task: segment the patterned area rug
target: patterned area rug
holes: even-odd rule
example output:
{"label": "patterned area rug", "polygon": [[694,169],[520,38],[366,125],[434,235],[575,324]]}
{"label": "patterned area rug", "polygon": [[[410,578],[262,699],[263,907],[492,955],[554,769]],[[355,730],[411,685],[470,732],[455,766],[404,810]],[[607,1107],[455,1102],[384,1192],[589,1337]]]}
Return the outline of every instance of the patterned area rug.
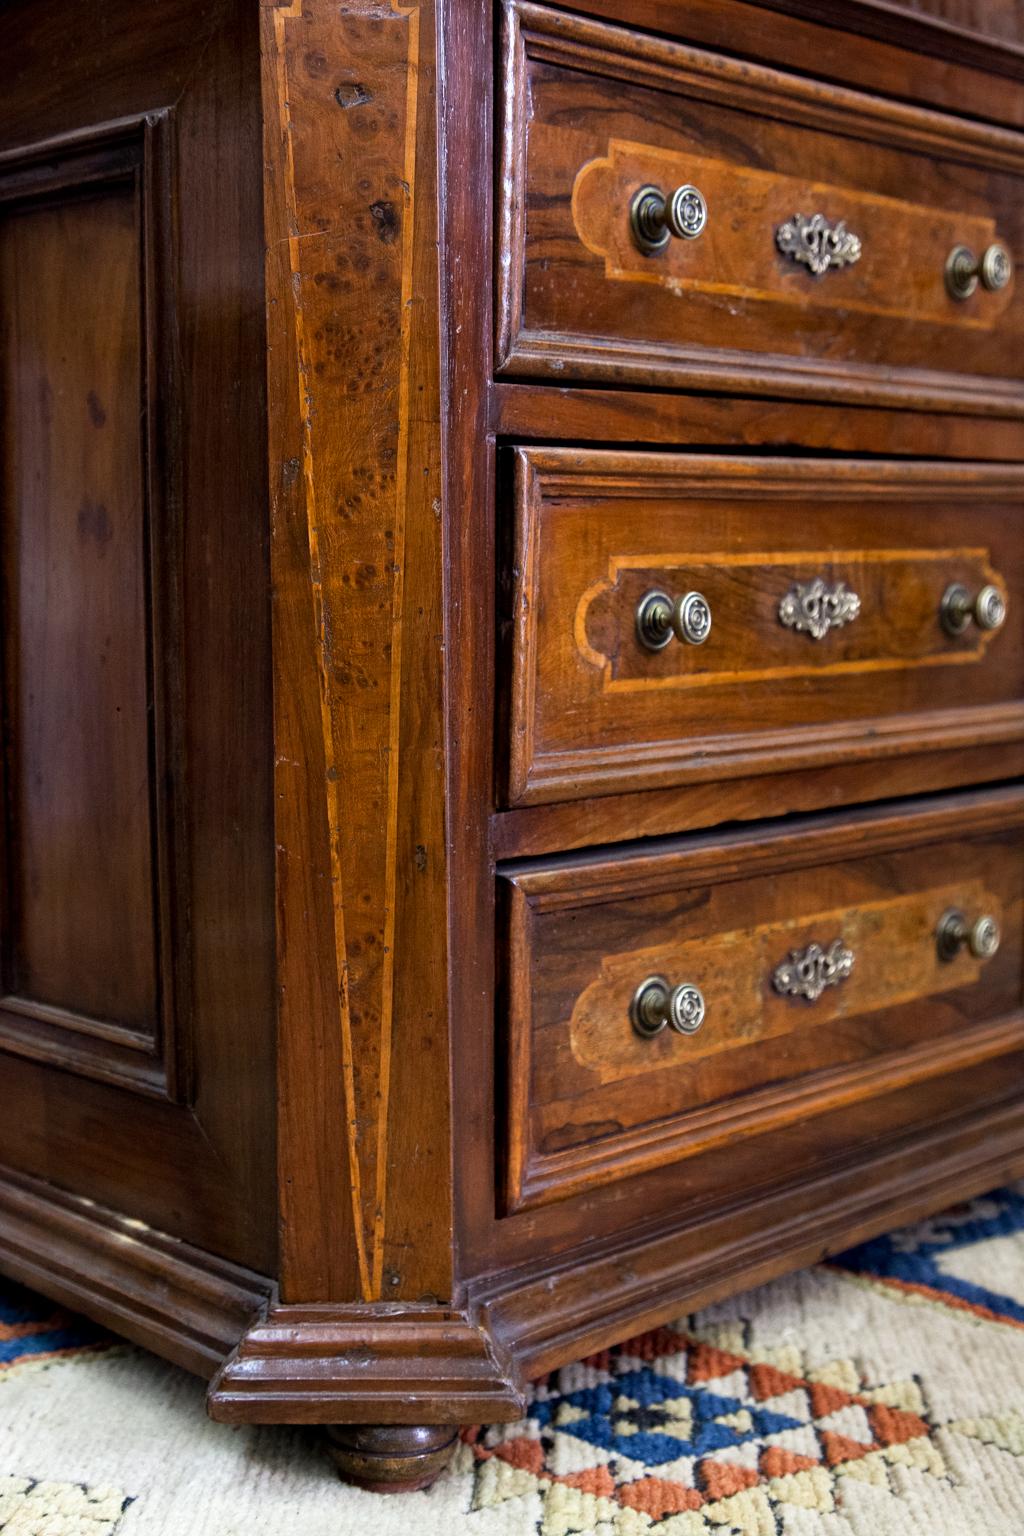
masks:
{"label": "patterned area rug", "polygon": [[648,1334],[553,1374],[534,1387],[527,1417],[518,1424],[467,1429],[454,1465],[430,1492],[387,1499],[343,1487],[309,1434],[287,1429],[233,1429],[204,1420],[201,1383],[18,1288],[0,1281],[0,1531],[5,1536],[420,1536],[966,1536],[1020,1536],[1024,1529],[1024,1184],[998,1192]]}

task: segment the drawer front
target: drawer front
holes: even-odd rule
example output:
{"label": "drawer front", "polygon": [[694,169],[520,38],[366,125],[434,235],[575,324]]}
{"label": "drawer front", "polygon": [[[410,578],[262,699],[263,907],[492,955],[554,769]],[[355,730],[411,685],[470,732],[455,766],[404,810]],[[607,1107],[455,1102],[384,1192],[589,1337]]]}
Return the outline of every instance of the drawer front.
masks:
{"label": "drawer front", "polygon": [[[1024,552],[1020,519],[1024,472],[1021,467],[751,459],[596,451],[520,449],[515,460],[508,799],[524,803],[841,762],[905,751],[1019,737],[1024,729]],[[656,620],[673,608],[676,628],[641,623],[653,605]],[[679,606],[689,592],[701,595],[696,614]],[[693,617],[711,625],[702,642]]]}
{"label": "drawer front", "polygon": [[917,803],[917,808],[806,820],[761,832],[683,840],[637,855],[510,866],[502,877],[508,926],[509,1133],[506,1199],[508,1210],[554,1200],[794,1122],[1019,1048],[1023,1037],[1021,924],[1024,877],[1024,791],[1017,789]]}
{"label": "drawer front", "polygon": [[[1024,138],[1021,134],[877,98],[532,4],[512,5],[508,14],[503,177],[499,232],[499,369],[515,374],[621,380],[659,385],[738,388],[750,392],[907,403],[954,411],[1019,415],[1024,409],[1019,363],[1024,332],[1024,291],[1012,263],[1024,259]],[[689,194],[672,206],[674,191],[696,187],[707,219],[700,234],[701,204]],[[664,203],[638,200],[644,187],[654,188]]]}

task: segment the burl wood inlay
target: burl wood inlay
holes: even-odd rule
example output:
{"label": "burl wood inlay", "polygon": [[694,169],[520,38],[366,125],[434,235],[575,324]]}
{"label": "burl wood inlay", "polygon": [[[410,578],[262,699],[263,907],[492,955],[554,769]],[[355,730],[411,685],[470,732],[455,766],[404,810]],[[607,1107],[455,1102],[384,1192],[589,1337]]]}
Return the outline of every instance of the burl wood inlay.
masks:
{"label": "burl wood inlay", "polygon": [[[765,171],[717,157],[669,152],[652,144],[610,140],[606,154],[582,165],[572,188],[572,214],[579,237],[589,251],[604,258],[606,277],[614,281],[656,283],[682,296],[692,291],[808,307],[917,318],[936,324],[985,329],[995,325],[1011,300],[1011,288],[989,295],[977,306],[951,304],[943,276],[946,256],[957,243],[982,251],[997,238],[996,220],[859,191],[854,187]],[[630,230],[628,211],[637,188],[651,182],[667,193],[682,183],[696,183],[707,203],[710,214],[705,232],[695,241],[672,240],[664,251],[648,256],[638,248]],[[798,212],[840,219],[862,240],[863,252],[858,263],[816,276],[778,251],[774,232]],[[887,261],[875,258],[879,245],[899,255]]]}
{"label": "burl wood inlay", "polygon": [[[937,606],[953,566],[975,587],[1002,581],[983,548],[949,548],[923,552],[911,550],[821,550],[798,554],[758,551],[740,555],[725,550],[691,556],[679,551],[662,556],[627,555],[611,557],[608,577],[585,591],[578,605],[573,632],[581,657],[602,671],[605,691],[640,691],[931,666],[957,666],[981,662],[995,632],[970,628],[954,650],[936,620]],[[671,671],[662,665],[652,677],[651,653],[637,644],[634,616],[642,596],[653,587],[679,589],[695,587],[711,599],[717,627],[703,647],[687,649],[676,646]],[[858,616],[817,640],[779,623],[779,604],[788,591],[826,573],[862,600]]]}
{"label": "burl wood inlay", "polygon": [[[286,927],[318,933],[315,965],[299,951],[281,995],[292,1025],[283,1071],[302,1080],[317,1061],[318,1180],[283,1183],[286,1283],[308,1297],[353,1292],[366,1299],[446,1291],[449,1259],[443,1223],[406,1184],[393,1195],[389,1173],[409,1154],[442,1183],[448,1164],[446,1112],[417,1121],[397,1108],[406,1090],[427,1097],[441,1086],[441,1051],[417,1067],[443,1017],[444,931],[429,915],[444,906],[443,795],[436,730],[441,658],[436,235],[432,5],[365,2],[343,10],[322,4],[265,7],[267,140],[280,206],[269,211],[271,366],[281,407],[271,439],[271,483],[276,500],[274,552],[279,655],[277,686],[279,907]],[[307,1145],[310,1111],[293,1120],[285,1089],[284,1146]],[[294,1268],[290,1234],[305,1220],[321,1235]],[[420,1026],[396,1059],[395,1022],[412,1008]],[[415,1283],[405,1277],[405,1256],[413,1247],[424,1264]],[[402,951],[422,953],[422,969],[395,969]],[[427,1256],[434,1242],[442,1252],[436,1268]]]}
{"label": "burl wood inlay", "polygon": [[[598,978],[580,994],[569,1020],[570,1047],[575,1060],[604,1083],[681,1063],[690,1063],[744,1046],[778,1040],[797,1031],[826,1029],[833,1021],[916,1000],[978,979],[982,965],[966,950],[947,965],[939,961],[933,935],[943,913],[956,906],[1000,916],[998,899],[976,878],[916,894],[802,915],[798,922],[773,922],[605,957]],[[643,1039],[627,1026],[630,1000],[640,977],[662,973],[673,985],[685,980],[701,988],[709,1012],[699,1033],[687,1038],[668,1028],[652,1039]],[[855,955],[851,975],[829,987],[814,1001],[779,994],[771,984],[775,968],[794,951],[816,941],[825,949],[837,938]]]}

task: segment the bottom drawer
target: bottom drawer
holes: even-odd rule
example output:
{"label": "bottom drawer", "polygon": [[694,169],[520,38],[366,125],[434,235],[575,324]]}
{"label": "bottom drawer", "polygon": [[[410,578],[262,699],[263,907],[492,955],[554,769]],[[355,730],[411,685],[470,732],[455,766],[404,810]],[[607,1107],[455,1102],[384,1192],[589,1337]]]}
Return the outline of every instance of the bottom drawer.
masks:
{"label": "bottom drawer", "polygon": [[509,864],[499,871],[506,925],[508,1081],[505,1205],[509,1211],[557,1200],[748,1135],[753,1135],[1000,1054],[1024,1042],[1022,1006],[1022,902],[1024,882],[1024,789],[1014,788],[770,825],[760,830],[675,839],[633,850]]}

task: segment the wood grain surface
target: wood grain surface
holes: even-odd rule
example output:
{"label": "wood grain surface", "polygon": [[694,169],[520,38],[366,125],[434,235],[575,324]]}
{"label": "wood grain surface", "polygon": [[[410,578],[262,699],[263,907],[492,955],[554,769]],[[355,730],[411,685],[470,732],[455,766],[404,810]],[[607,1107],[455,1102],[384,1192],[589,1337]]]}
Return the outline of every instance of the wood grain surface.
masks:
{"label": "wood grain surface", "polygon": [[[1005,626],[986,633],[973,624],[953,639],[939,622],[943,593],[956,581],[975,593],[990,582],[1009,595],[1021,586],[1019,503],[1024,477],[1016,467],[746,458],[523,449],[516,454],[514,572],[509,619],[509,802],[517,804],[831,762],[896,754],[922,744],[962,746],[972,739],[1020,739],[1024,725],[1024,614],[1010,597]],[[652,589],[675,599],[694,589],[706,598],[713,619],[710,635],[701,646],[673,641],[652,652],[637,637],[636,614]],[[858,596],[857,617],[817,638],[780,621],[781,603],[815,579]]]}
{"label": "wood grain surface", "polygon": [[[1019,1034],[1022,1004],[1022,798],[1015,792],[908,816],[894,839],[893,816],[863,817],[853,826],[808,823],[603,856],[509,869],[508,995],[510,1204],[561,1197],[596,1179],[622,1177],[673,1155],[691,1155],[738,1134],[756,1135],[793,1117],[827,1113],[841,1102],[876,1092],[879,1082],[951,1070],[952,1060],[980,1058]],[[651,975],[700,988],[708,1011],[699,1032],[689,1037],[668,1028],[649,1040],[635,1033],[629,1007],[636,988]],[[815,942],[825,950],[838,940],[853,956],[851,973],[812,999],[780,994],[772,983],[777,967]],[[951,908],[994,916],[1006,937],[996,958],[983,963],[964,951],[951,961],[939,959],[935,937],[940,918]],[[575,1167],[571,1150],[606,1141],[599,1159]]]}
{"label": "wood grain surface", "polygon": [[281,1181],[283,1294],[309,1301],[351,1296],[392,1301],[451,1289],[446,972],[442,600],[434,22],[431,4],[354,4],[341,17],[329,4],[264,6],[264,108],[268,174],[266,215],[273,535]]}
{"label": "wood grain surface", "polygon": [[[1021,282],[954,304],[941,276],[951,242],[1024,251],[1024,48],[1009,0],[577,0],[571,7],[436,0],[153,0],[148,7],[9,0],[0,145],[0,692],[2,699],[0,1266],[207,1376],[216,1418],[346,1425],[334,1445],[386,1448],[446,1449],[445,1425],[518,1415],[530,1375],[1024,1171],[1022,956],[1024,585],[1019,533],[1024,454]],[[639,181],[701,183],[711,212],[705,236],[644,258],[628,237],[628,204]],[[654,973],[701,986],[708,1012],[699,1034],[639,1039],[628,1018],[635,984]],[[704,592],[714,620],[706,646],[638,647],[636,604],[652,588]],[[776,223],[819,210],[862,238],[859,263],[815,278],[777,251]],[[855,955],[850,975],[812,1002],[778,994],[770,978],[792,952],[838,939]],[[815,578],[858,594],[858,614],[818,639],[779,620],[782,602]],[[938,962],[934,927],[948,904],[1002,921],[999,954]],[[948,636],[938,606],[951,580],[1005,593],[1005,624]]]}
{"label": "wood grain surface", "polygon": [[[497,351],[500,369],[519,377],[587,378],[676,387],[722,387],[750,393],[907,404],[987,415],[1024,412],[1015,359],[1024,322],[1018,282],[959,303],[946,292],[944,273],[948,253],[960,243],[980,252],[997,239],[1020,259],[1024,238],[1019,212],[1024,138],[1013,132],[866,95],[516,0],[507,10]],[[699,186],[709,209],[706,231],[695,240],[673,239],[655,256],[636,249],[628,214],[634,192],[649,183],[668,193],[685,182]],[[845,224],[862,242],[859,262],[818,276],[778,251],[775,232],[796,216],[816,214]]]}
{"label": "wood grain surface", "polygon": [[268,522],[265,453],[257,27],[247,4],[156,0],[144,18],[117,0],[103,14],[50,1],[6,6],[3,24],[7,67],[0,139],[1,368],[4,759],[4,1004],[0,1016],[5,1112],[0,1118],[0,1162],[249,1268],[269,1273],[276,1267],[273,926]]}

